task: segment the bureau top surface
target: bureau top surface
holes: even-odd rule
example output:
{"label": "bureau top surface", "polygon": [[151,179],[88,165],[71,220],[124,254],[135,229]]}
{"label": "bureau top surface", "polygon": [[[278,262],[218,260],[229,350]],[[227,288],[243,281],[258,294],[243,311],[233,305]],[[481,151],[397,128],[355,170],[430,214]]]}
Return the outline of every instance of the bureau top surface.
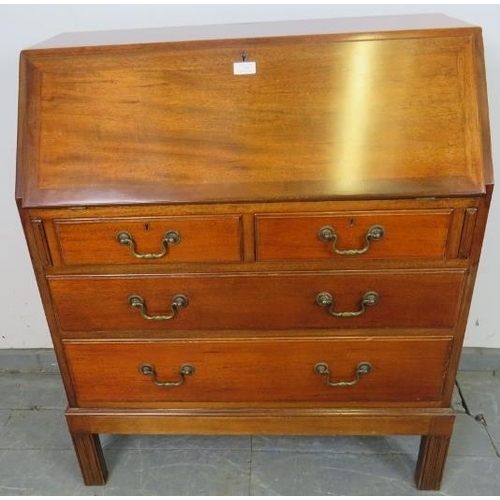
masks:
{"label": "bureau top surface", "polygon": [[404,15],[297,20],[251,23],[240,23],[217,25],[182,26],[139,29],[78,32],[60,34],[36,45],[31,49],[40,49],[82,47],[172,42],[215,40],[307,35],[338,34],[360,34],[410,30],[458,28],[470,28],[474,25],[440,14],[424,14],[420,15]]}
{"label": "bureau top surface", "polygon": [[182,203],[438,196],[481,194],[492,180],[485,78],[480,29],[444,16],[395,16],[391,17],[213,26],[61,35],[21,54],[17,182],[16,195],[25,207],[149,203]]}

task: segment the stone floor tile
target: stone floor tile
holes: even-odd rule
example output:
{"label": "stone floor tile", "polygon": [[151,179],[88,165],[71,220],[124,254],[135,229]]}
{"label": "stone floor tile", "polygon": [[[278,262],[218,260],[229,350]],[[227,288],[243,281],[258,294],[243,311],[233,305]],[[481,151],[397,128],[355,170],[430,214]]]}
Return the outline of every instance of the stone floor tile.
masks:
{"label": "stone floor tile", "polygon": [[250,464],[249,452],[199,450],[195,451],[131,450],[116,450],[105,453],[110,474],[106,485],[87,487],[83,484],[73,452],[68,450],[12,450],[0,452],[0,495],[86,495],[90,496],[111,495],[143,496],[156,495],[168,496],[179,495],[231,495],[238,496],[247,495],[249,490]]}
{"label": "stone floor tile", "polygon": [[11,412],[10,410],[6,409],[0,409],[0,432],[2,428],[2,427],[6,421],[8,421],[9,416]]}
{"label": "stone floor tile", "polygon": [[181,495],[212,496],[237,496],[248,495],[250,478],[250,451],[212,450],[113,450],[104,452],[110,473],[107,486],[93,489],[97,494],[116,495],[148,495],[177,496]]}
{"label": "stone floor tile", "polygon": [[53,349],[45,348],[35,348],[33,349],[0,349],[0,368],[2,372],[25,372],[23,373],[46,371],[57,373],[58,367]]}
{"label": "stone floor tile", "polygon": [[0,450],[0,496],[14,495],[18,496],[33,495],[93,495],[92,490],[85,487],[82,481],[75,455],[72,450],[47,450]]}
{"label": "stone floor tile", "polygon": [[251,447],[251,440],[250,436],[221,436],[175,435],[106,435],[101,437],[102,444],[109,450],[120,449],[135,450],[133,449],[152,450],[229,450],[250,451]]}
{"label": "stone floor tile", "polygon": [[449,456],[446,466],[442,486],[440,492],[441,495],[457,496],[476,496],[491,495],[498,496],[500,493],[500,460],[497,458],[493,458],[470,456]]}
{"label": "stone floor tile", "polygon": [[463,371],[458,373],[458,383],[468,409],[472,415],[483,414],[487,423],[496,423],[500,424],[500,372]]}
{"label": "stone floor tile", "polygon": [[334,453],[379,454],[395,453],[414,454],[418,452],[420,436],[254,436],[252,439],[252,450],[257,451],[292,451]]}
{"label": "stone floor tile", "polygon": [[393,454],[350,454],[287,452],[253,452],[252,459],[251,494],[279,496],[286,495],[305,495],[310,496],[329,495],[407,495],[419,493],[414,486],[413,477],[416,460],[414,456]]}
{"label": "stone floor tile", "polygon": [[449,450],[449,455],[464,456],[477,456],[494,458],[496,454],[487,431],[484,426],[470,415],[463,414],[457,415]]}
{"label": "stone floor tile", "polygon": [[486,429],[487,432],[490,437],[492,444],[493,448],[494,446],[496,456],[500,459],[500,423],[494,423],[492,424],[487,424]]}
{"label": "stone floor tile", "polygon": [[0,409],[28,409],[32,408],[55,409],[66,409],[67,403],[60,375],[51,373],[30,373],[18,374],[0,373]]}
{"label": "stone floor tile", "polygon": [[16,449],[20,450],[35,449],[73,449],[65,418],[62,410],[10,410],[8,418],[1,429],[0,438],[0,449]]}

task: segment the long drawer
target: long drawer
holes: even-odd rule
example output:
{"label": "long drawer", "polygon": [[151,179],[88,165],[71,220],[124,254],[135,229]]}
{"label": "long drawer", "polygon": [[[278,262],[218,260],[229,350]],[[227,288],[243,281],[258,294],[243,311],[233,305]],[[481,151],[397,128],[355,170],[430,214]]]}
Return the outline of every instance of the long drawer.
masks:
{"label": "long drawer", "polygon": [[305,339],[292,341],[281,338],[264,341],[246,340],[216,341],[109,341],[101,342],[67,341],[64,345],[79,406],[125,406],[136,403],[191,402],[301,402],[342,402],[357,406],[372,402],[435,402],[440,400],[452,342],[450,338],[407,338]]}
{"label": "long drawer", "polygon": [[53,276],[48,278],[59,326],[62,331],[97,331],[196,330],[326,328],[397,327],[448,328],[456,324],[464,279],[464,270],[445,271],[337,272],[261,275],[213,275]]}
{"label": "long drawer", "polygon": [[451,221],[452,210],[443,209],[439,210],[413,210],[357,212],[278,214],[257,214],[256,221],[257,255],[258,260],[321,259],[356,259],[363,258],[384,259],[407,258],[444,258]]}
{"label": "long drawer", "polygon": [[242,260],[241,219],[239,215],[212,215],[208,216],[151,217],[125,217],[94,219],[58,219],[54,220],[62,261],[65,265],[85,264],[120,264],[149,263],[162,265],[174,262],[233,262]]}

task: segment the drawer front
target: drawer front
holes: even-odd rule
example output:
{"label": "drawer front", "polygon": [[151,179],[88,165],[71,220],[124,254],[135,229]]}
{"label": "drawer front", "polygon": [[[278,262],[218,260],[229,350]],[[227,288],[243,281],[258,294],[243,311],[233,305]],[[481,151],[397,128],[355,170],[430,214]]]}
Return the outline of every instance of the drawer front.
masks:
{"label": "drawer front", "polygon": [[263,401],[298,402],[302,401],[341,402],[360,406],[369,402],[423,402],[440,401],[452,342],[449,338],[404,339],[384,338],[358,338],[353,340],[311,339],[290,341],[282,339],[262,341],[249,340],[223,341],[167,341],[65,342],[65,349],[79,405],[85,406],[113,404],[123,406],[134,403],[195,402],[254,402]]}
{"label": "drawer front", "polygon": [[295,259],[357,259],[362,258],[385,259],[408,258],[444,258],[451,219],[452,210],[439,210],[435,211],[410,211],[294,214],[284,215],[278,214],[256,215],[257,255],[258,260]]}
{"label": "drawer front", "polygon": [[173,262],[223,262],[240,261],[242,256],[241,225],[240,216],[235,216],[183,217],[92,219],[55,220],[55,224],[63,263],[68,265],[87,264],[117,264],[146,263],[166,264]]}
{"label": "drawer front", "polygon": [[[275,275],[177,276],[152,275],[146,276],[55,276],[48,279],[60,327],[64,331],[87,331],[196,330],[328,328],[393,327],[453,327],[456,322],[464,278],[464,271],[401,272],[347,273],[306,273],[299,275],[279,274]],[[328,294],[333,302],[328,303]]]}

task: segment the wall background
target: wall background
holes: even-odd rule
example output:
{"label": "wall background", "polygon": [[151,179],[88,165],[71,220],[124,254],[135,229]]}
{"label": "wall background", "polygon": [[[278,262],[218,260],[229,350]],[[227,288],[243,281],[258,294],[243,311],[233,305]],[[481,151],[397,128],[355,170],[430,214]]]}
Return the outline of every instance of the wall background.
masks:
{"label": "wall background", "polygon": [[[189,25],[342,17],[420,13],[443,13],[483,27],[488,85],[493,154],[500,150],[500,32],[498,25],[500,6],[496,5],[216,5],[24,5],[16,6],[0,5],[0,111],[0,211],[2,215],[2,225],[0,231],[0,349],[51,347],[50,340],[15,204],[14,193],[17,122],[18,57],[21,50],[63,32],[114,29],[123,29]],[[496,313],[498,294],[497,287],[500,282],[500,264],[496,250],[500,245],[500,194],[497,190],[491,210],[465,342],[467,346],[500,348],[500,320]],[[497,182],[500,182],[497,163]]]}

